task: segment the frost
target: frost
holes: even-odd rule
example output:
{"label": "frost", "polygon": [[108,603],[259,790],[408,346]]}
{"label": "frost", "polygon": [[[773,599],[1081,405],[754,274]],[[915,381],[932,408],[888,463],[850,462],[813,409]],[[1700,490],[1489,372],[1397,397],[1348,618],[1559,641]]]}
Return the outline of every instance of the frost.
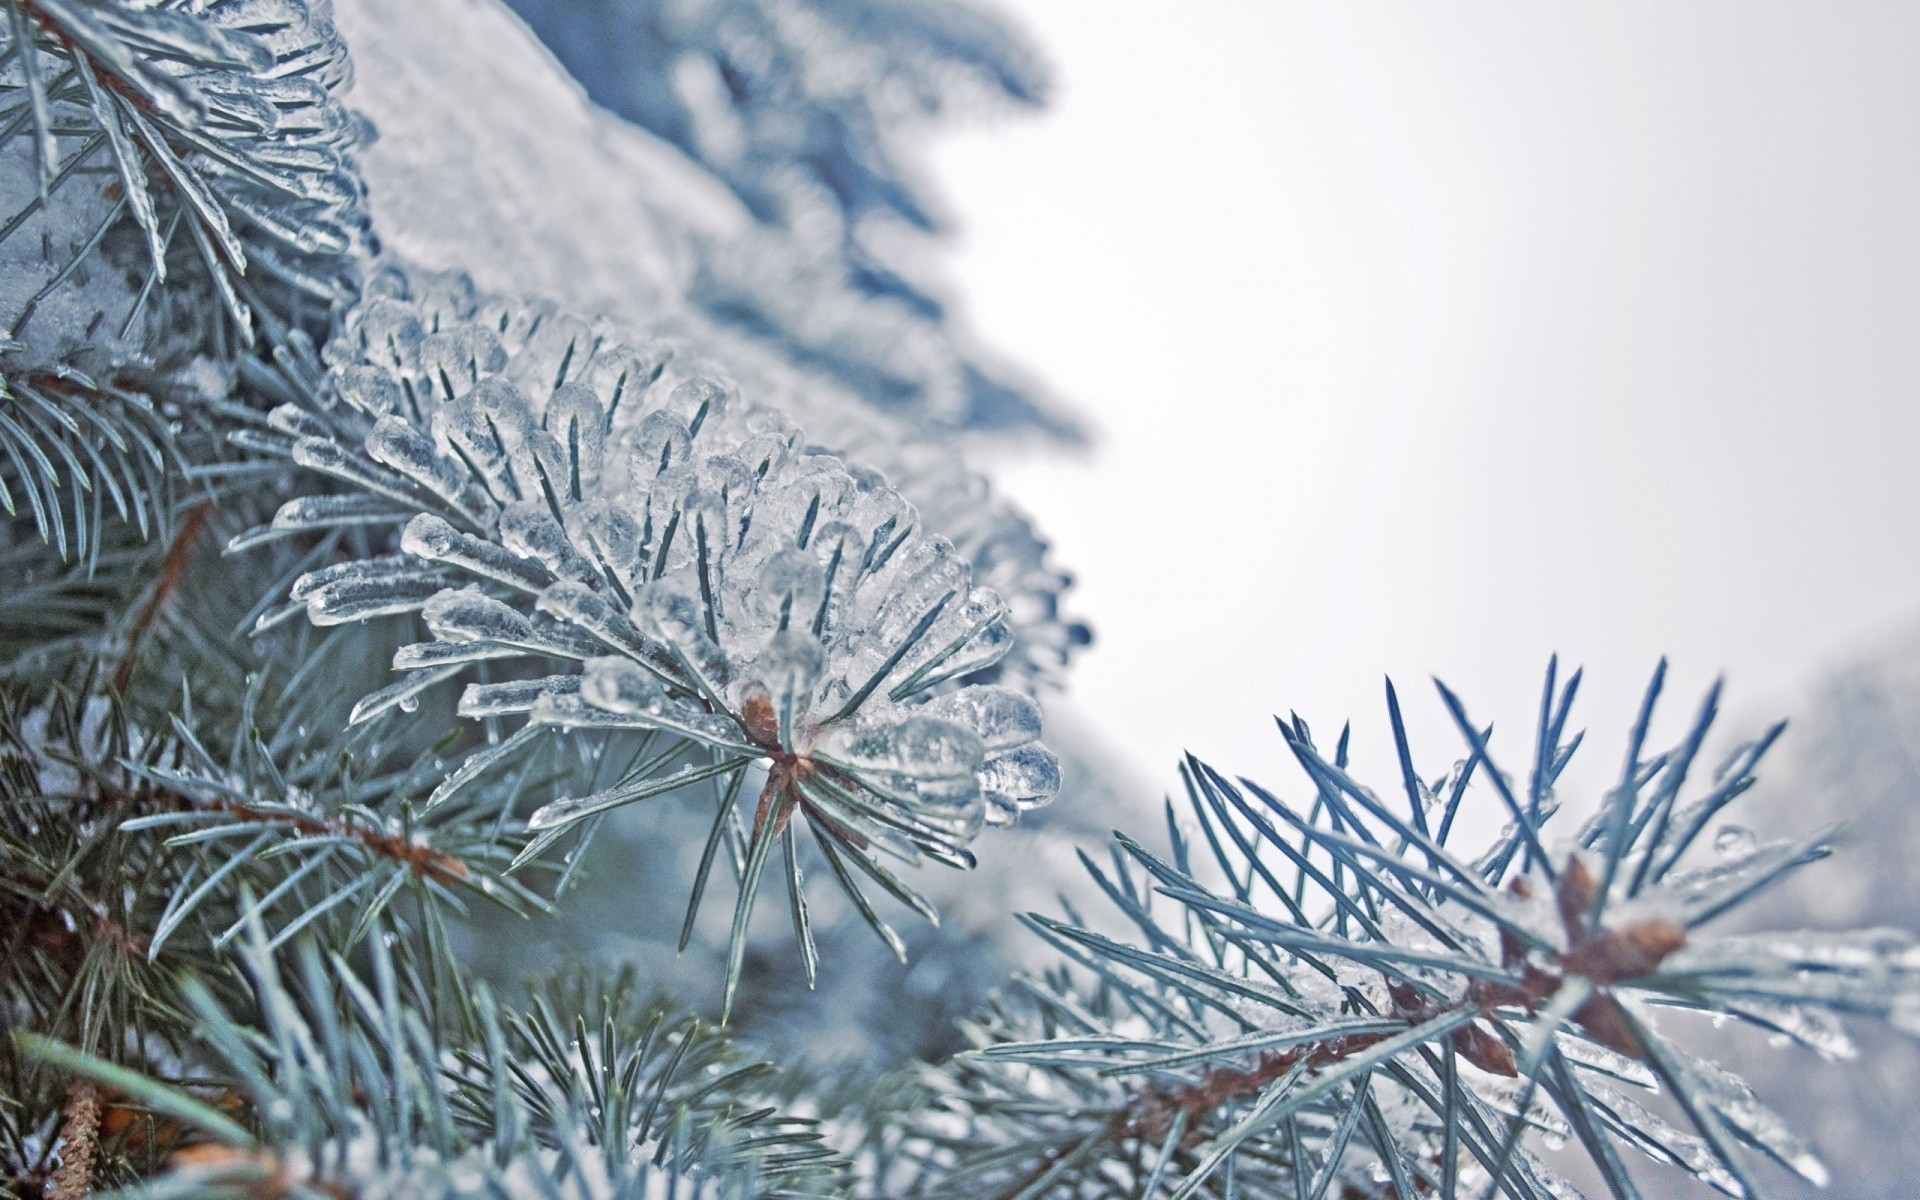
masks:
{"label": "frost", "polygon": [[1658,1079],[1641,1062],[1561,1030],[1555,1033],[1555,1047],[1574,1064],[1633,1084],[1651,1092],[1659,1092]]}
{"label": "frost", "polygon": [[1757,847],[1757,838],[1751,830],[1739,825],[1724,825],[1716,832],[1713,843],[1714,851],[1724,858],[1743,858],[1752,854]]}
{"label": "frost", "polygon": [[1821,838],[1806,842],[1774,841],[1749,845],[1731,844],[1724,849],[1722,859],[1713,865],[1668,875],[1655,887],[1647,889],[1639,899],[1650,905],[1671,905],[1688,925],[1698,924],[1770,884],[1795,867],[1820,857],[1827,851]]}
{"label": "frost", "polygon": [[961,683],[1005,656],[1013,642],[1005,602],[973,581],[973,565],[875,470],[817,450],[785,417],[665,350],[541,305],[519,306],[480,294],[454,277],[384,270],[328,350],[332,379],[313,412],[279,416],[292,459],[375,493],[363,512],[413,511],[399,535],[400,554],[323,568],[297,580],[292,593],[321,624],[419,609],[435,642],[396,654],[396,669],[441,671],[518,652],[585,663],[579,675],[469,686],[460,709],[472,717],[518,714],[565,728],[652,728],[724,751],[801,764],[800,791],[841,826],[910,856],[917,848],[954,861],[982,822],[1005,824],[1060,789],[1059,761],[1041,746],[1039,706],[1012,688]]}
{"label": "frost", "polygon": [[[242,330],[249,322],[228,272],[249,277],[254,296],[278,310],[327,306],[339,297],[366,232],[363,193],[351,155],[366,130],[334,97],[350,76],[345,49],[320,5],[213,0],[188,10],[148,4],[58,5],[18,23],[0,22],[9,43],[0,81],[12,96],[26,98],[0,147],[0,321],[24,358],[41,362],[85,355],[121,363],[162,345],[202,339],[205,326],[154,300],[147,280],[170,257],[171,287],[202,291],[209,310],[224,306]],[[24,27],[37,30],[34,49],[18,54],[11,37]],[[202,256],[167,254],[171,248],[201,243]]]}
{"label": "frost", "polygon": [[1817,1011],[1881,1017],[1899,1026],[1920,1008],[1920,945],[1910,933],[1887,929],[1872,930],[1767,934],[1723,938],[1685,947],[1664,964],[1662,971],[1694,980],[1697,985],[1746,1005],[1758,1002],[1760,1014],[1769,1025],[1778,1020],[1780,1030],[1828,1054],[1846,1058],[1848,1042]]}
{"label": "frost", "polygon": [[1607,1085],[1594,1085],[1588,1090],[1591,1101],[1613,1116],[1613,1128],[1650,1158],[1680,1166],[1704,1182],[1729,1195],[1744,1196],[1744,1189],[1720,1161],[1708,1144],[1698,1136],[1683,1132],[1635,1101]]}
{"label": "frost", "polygon": [[1838,1018],[1830,1011],[1809,1005],[1722,997],[1720,1006],[1728,1013],[1750,1023],[1777,1031],[1769,1040],[1778,1045],[1796,1042],[1813,1050],[1829,1061],[1850,1060],[1858,1057],[1859,1049]]}
{"label": "frost", "polygon": [[1826,1186],[1830,1174],[1807,1142],[1791,1131],[1781,1117],[1761,1102],[1745,1082],[1707,1060],[1687,1058],[1684,1065],[1717,1114],[1746,1140],[1816,1186]]}

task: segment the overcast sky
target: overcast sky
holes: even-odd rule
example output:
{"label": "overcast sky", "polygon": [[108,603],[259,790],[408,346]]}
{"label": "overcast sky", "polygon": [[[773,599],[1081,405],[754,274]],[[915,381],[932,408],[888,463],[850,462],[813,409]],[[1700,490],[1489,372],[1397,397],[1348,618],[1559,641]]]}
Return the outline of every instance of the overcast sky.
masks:
{"label": "overcast sky", "polygon": [[[1087,461],[1019,463],[998,475],[1054,536],[1101,637],[1074,677],[1076,703],[1156,782],[1185,747],[1246,771],[1280,761],[1268,714],[1292,706],[1329,731],[1346,715],[1377,750],[1383,673],[1420,692],[1437,672],[1516,740],[1530,725],[1541,669],[1551,651],[1590,668],[1584,723],[1610,735],[1590,767],[1609,774],[1642,681],[1661,652],[1673,655],[1683,702],[1725,668],[1737,713],[1789,713],[1824,665],[1882,646],[1920,618],[1920,4],[1889,0],[1611,0],[1541,5],[1509,0],[1185,0],[1181,3],[1002,0],[1055,60],[1060,88],[1051,112],[946,141],[934,163],[962,227],[956,278],[980,331],[1093,416],[1102,437]],[[1436,766],[1457,756],[1425,698],[1417,734]]]}

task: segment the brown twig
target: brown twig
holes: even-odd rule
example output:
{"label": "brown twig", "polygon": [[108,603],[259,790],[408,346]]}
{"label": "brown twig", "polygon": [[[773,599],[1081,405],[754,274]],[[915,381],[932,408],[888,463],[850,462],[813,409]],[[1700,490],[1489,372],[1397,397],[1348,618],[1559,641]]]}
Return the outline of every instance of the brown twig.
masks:
{"label": "brown twig", "polygon": [[[1578,856],[1571,856],[1556,885],[1555,899],[1567,936],[1568,950],[1538,964],[1512,933],[1501,931],[1502,965],[1517,973],[1514,981],[1474,980],[1456,1005],[1435,1004],[1402,980],[1386,980],[1394,1016],[1413,1026],[1449,1013],[1475,1012],[1477,1019],[1450,1032],[1449,1043],[1460,1056],[1487,1073],[1515,1078],[1519,1068],[1508,1043],[1479,1022],[1496,1023],[1495,1008],[1518,1007],[1533,1015],[1572,978],[1583,978],[1595,986],[1592,996],[1572,1013],[1569,1019],[1599,1043],[1634,1058],[1645,1059],[1646,1049],[1634,1034],[1610,988],[1618,982],[1650,974],[1685,942],[1685,929],[1671,922],[1651,917],[1615,929],[1586,923],[1598,885]],[[1186,1117],[1180,1149],[1189,1149],[1207,1140],[1206,1119],[1226,1104],[1254,1096],[1304,1063],[1308,1072],[1327,1068],[1388,1038],[1389,1032],[1338,1036],[1277,1051],[1264,1051],[1251,1066],[1210,1066],[1195,1084],[1145,1084],[1131,1095],[1122,1110],[1092,1135],[1099,1139],[1133,1137],[1152,1144],[1164,1142],[1179,1117]],[[1064,1151],[1049,1153],[1022,1181],[999,1198],[1007,1200],[1045,1175]],[[1512,886],[1522,896],[1530,894],[1524,879],[1516,879]]]}
{"label": "brown twig", "polygon": [[102,1105],[100,1087],[89,1081],[76,1081],[70,1086],[60,1134],[60,1161],[50,1180],[49,1200],[82,1200],[91,1194],[97,1150]]}
{"label": "brown twig", "polygon": [[203,528],[212,511],[212,501],[208,500],[197,505],[187,514],[167,550],[151,595],[136,617],[130,631],[127,648],[114,673],[113,684],[116,691],[124,692],[130,681],[138,651],[144,638],[163,612],[168,601],[181,585]]}
{"label": "brown twig", "polygon": [[243,821],[287,824],[301,834],[353,839],[376,855],[400,862],[424,877],[450,883],[471,880],[471,871],[461,859],[444,851],[415,843],[400,835],[384,833],[366,826],[336,818],[281,813],[228,800],[214,800],[192,806],[204,811],[217,811]]}
{"label": "brown twig", "polygon": [[414,842],[401,835],[389,833],[337,817],[275,811],[224,798],[204,799],[143,784],[137,797],[174,809],[220,813],[245,822],[287,825],[302,834],[355,840],[375,855],[404,864],[422,876],[449,883],[470,881],[472,873],[466,863],[453,854]]}
{"label": "brown twig", "polygon": [[797,784],[817,772],[833,774],[808,756],[786,750],[780,740],[778,723],[771,700],[764,692],[756,692],[747,698],[742,709],[743,722],[749,737],[773,762],[766,784],[762,791],[752,827],[757,838],[768,819],[774,822],[773,835],[783,833],[795,810],[802,811],[810,823],[822,826],[837,840],[863,850],[870,846],[867,838],[808,803]]}

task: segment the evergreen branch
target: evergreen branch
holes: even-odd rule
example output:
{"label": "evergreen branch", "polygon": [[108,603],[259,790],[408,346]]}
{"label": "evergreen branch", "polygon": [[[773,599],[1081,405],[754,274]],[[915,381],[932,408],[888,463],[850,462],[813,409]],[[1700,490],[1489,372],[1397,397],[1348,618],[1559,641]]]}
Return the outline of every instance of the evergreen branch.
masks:
{"label": "evergreen branch", "polygon": [[116,690],[123,691],[127,688],[141,642],[182,582],[185,572],[211,508],[211,502],[203,501],[189,512],[161,560],[158,576],[148,598],[133,621],[126,649],[114,672],[112,682]]}
{"label": "evergreen branch", "polygon": [[[940,1137],[930,1119],[914,1125],[925,1157],[912,1195],[1123,1195],[1321,1192],[1335,1176],[1395,1180],[1387,1195],[1463,1195],[1477,1177],[1487,1192],[1529,1197],[1556,1186],[1524,1146],[1536,1129],[1576,1129],[1616,1197],[1639,1195],[1610,1143],[1616,1137],[1736,1195],[1753,1194],[1737,1143],[1817,1182],[1826,1176],[1816,1157],[1735,1078],[1682,1050],[1652,1024],[1650,1006],[1685,1007],[1761,1027],[1824,1027],[1814,1012],[1904,1023],[1920,995],[1908,934],[1711,938],[1703,926],[1822,852],[1822,841],[1755,846],[1722,837],[1720,863],[1675,870],[1716,815],[1751,784],[1751,771],[1778,731],[1733,752],[1705,794],[1689,800],[1682,784],[1718,707],[1710,700],[1675,751],[1645,759],[1637,737],[1627,787],[1611,792],[1556,868],[1537,833],[1558,807],[1551,791],[1579,739],[1565,730],[1575,678],[1564,689],[1548,684],[1527,797],[1490,783],[1515,825],[1471,862],[1447,846],[1453,805],[1437,836],[1424,808],[1450,787],[1420,783],[1395,697],[1393,730],[1412,816],[1399,816],[1317,751],[1299,720],[1282,727],[1318,793],[1308,817],[1245,780],[1258,808],[1206,764],[1191,761],[1191,813],[1218,854],[1230,897],[1195,876],[1179,846],[1173,866],[1125,839],[1112,876],[1095,873],[1153,950],[1088,931],[1080,920],[1034,923],[1092,973],[1091,984],[1058,974],[1023,1002],[1001,1001],[975,1030],[976,1049],[953,1063],[935,1108],[965,1133]],[[1647,1088],[1658,1078],[1696,1127],[1693,1135],[1670,1130],[1598,1077]],[[1471,757],[1461,771],[1486,758],[1486,736],[1461,720]],[[1291,879],[1259,861],[1274,850],[1290,862]],[[1792,1006],[1794,1018],[1766,1016],[1769,1003]],[[1504,1113],[1504,1130],[1474,1113]]]}
{"label": "evergreen branch", "polygon": [[[332,303],[352,276],[351,255],[360,243],[366,219],[349,154],[361,131],[329,93],[346,79],[344,48],[325,23],[300,3],[265,9],[235,0],[196,5],[60,0],[7,0],[6,72],[23,84],[29,100],[0,130],[0,156],[35,162],[40,186],[0,220],[0,246],[39,240],[47,253],[14,252],[14,262],[42,283],[19,309],[1,314],[10,337],[36,361],[60,361],[85,344],[123,360],[155,335],[208,345],[252,339],[246,291],[287,317]],[[230,327],[203,341],[205,318],[173,309],[173,300],[194,292],[219,298],[233,319]],[[167,308],[149,308],[155,283],[168,283]],[[144,258],[149,282],[136,290],[126,284]],[[141,323],[151,332],[123,341]]]}
{"label": "evergreen branch", "polygon": [[947,0],[878,4],[865,0],[810,0],[802,5],[724,0],[687,12],[656,0],[620,0],[590,5],[514,0],[511,4],[599,103],[674,145],[729,186],[756,224],[747,234],[700,244],[691,296],[712,317],[806,369],[827,374],[879,411],[906,416],[912,426],[1033,431],[1071,442],[1085,431],[957,332],[947,301],[896,248],[945,224],[906,148],[943,114],[1039,103],[1049,87],[1042,59],[1003,20]]}
{"label": "evergreen branch", "polygon": [[168,526],[182,466],[179,438],[159,412],[153,397],[178,395],[168,380],[134,370],[117,370],[101,378],[66,367],[27,368],[0,349],[0,506],[9,516],[30,513],[39,536],[54,546],[63,560],[80,561],[92,570],[107,551],[105,528],[108,516],[134,528],[143,539]]}
{"label": "evergreen branch", "polygon": [[[505,682],[469,684],[459,702],[462,715],[611,737],[630,732],[671,741],[610,786],[560,799],[531,814],[521,862],[539,855],[568,824],[717,775],[738,777],[757,758],[769,771],[734,926],[727,995],[737,979],[747,920],[771,844],[795,813],[887,890],[908,894],[872,856],[970,865],[967,845],[984,819],[1004,824],[1058,790],[1058,761],[1038,744],[1040,713],[1031,699],[1005,688],[947,683],[999,660],[1009,645],[1004,606],[881,478],[805,448],[798,431],[775,413],[743,403],[718,381],[663,365],[662,354],[619,342],[569,316],[474,294],[462,279],[389,274],[332,345],[328,389],[273,411],[268,435],[245,440],[374,497],[377,511],[407,516],[396,553],[349,560],[306,573],[289,591],[319,626],[420,611],[434,640],[401,648],[393,665],[412,676],[355,707],[362,722],[452,676],[483,667],[513,671]],[[291,534],[334,527],[340,506],[321,495],[283,504],[271,528]],[[553,662],[581,664],[574,674],[546,674]],[[809,963],[806,924],[795,930]]]}
{"label": "evergreen branch", "polygon": [[185,986],[215,1082],[199,1084],[239,1096],[256,1134],[186,1092],[27,1034],[16,1039],[42,1059],[103,1082],[200,1132],[170,1153],[167,1171],[141,1186],[134,1195],[198,1194],[236,1186],[260,1196],[404,1194],[425,1197],[471,1195],[475,1184],[492,1193],[638,1200],[664,1186],[704,1200],[836,1194],[842,1166],[806,1123],[779,1117],[763,1103],[759,1084],[771,1068],[742,1060],[721,1038],[668,1007],[629,1007],[633,979],[569,977],[535,991],[527,1015],[502,1020],[487,989],[472,990],[471,1019],[456,1019],[414,999],[383,949],[374,950],[370,981],[303,938],[283,966],[256,928],[245,949],[258,1031],[190,981]]}

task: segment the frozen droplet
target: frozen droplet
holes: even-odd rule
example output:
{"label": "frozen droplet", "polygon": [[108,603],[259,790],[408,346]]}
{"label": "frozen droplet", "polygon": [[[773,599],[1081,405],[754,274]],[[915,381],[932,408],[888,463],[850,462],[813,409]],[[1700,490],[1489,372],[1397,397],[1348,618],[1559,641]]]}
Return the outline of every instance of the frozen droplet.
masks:
{"label": "frozen droplet", "polygon": [[272,522],[272,528],[283,530],[303,530],[323,527],[391,522],[405,517],[408,512],[386,497],[361,493],[340,493],[301,497],[287,501],[276,512]]}
{"label": "frozen droplet", "polygon": [[668,357],[664,348],[636,347],[625,343],[602,347],[595,355],[583,380],[604,407],[609,416],[617,418],[621,413],[632,413],[638,409],[638,398],[661,374]]}
{"label": "frozen droplet", "polygon": [[588,660],[575,694],[556,695],[543,700],[534,708],[533,718],[543,723],[577,727],[656,729],[688,736],[716,747],[758,754],[759,749],[745,740],[737,724],[729,718],[709,713],[690,698],[672,696],[657,678],[624,658],[610,656]]}
{"label": "frozen droplet", "polygon": [[833,754],[851,764],[922,779],[973,777],[985,753],[977,735],[953,722],[917,714],[892,722],[875,722],[839,729],[829,746]]}
{"label": "frozen droplet", "polygon": [[691,436],[684,420],[670,412],[656,410],[643,417],[633,435],[631,457],[633,477],[637,480],[647,480],[685,462],[690,452]]}
{"label": "frozen droplet", "polygon": [[900,681],[892,686],[898,698],[919,694],[946,681],[986,669],[1004,658],[1015,641],[1000,597],[989,589],[975,588],[965,604],[945,612],[920,652],[905,659],[893,676]]}
{"label": "frozen droplet", "polygon": [[606,414],[603,405],[587,386],[570,382],[553,393],[546,407],[544,425],[562,450],[569,472],[559,482],[566,490],[568,499],[581,500],[598,480],[606,434]]}
{"label": "frozen droplet", "polygon": [[791,442],[786,438],[772,434],[758,434],[749,439],[734,451],[735,456],[744,463],[756,478],[765,479],[776,476],[791,452]]}
{"label": "frozen droplet", "polygon": [[590,703],[613,712],[630,713],[659,713],[668,702],[667,691],[657,677],[628,659],[609,656],[588,660],[582,678],[581,694]]}
{"label": "frozen droplet", "polygon": [[363,280],[362,293],[366,300],[381,298],[408,301],[413,295],[413,283],[408,272],[393,262],[381,262],[368,269]]}
{"label": "frozen droplet", "polygon": [[1733,858],[1744,857],[1753,853],[1757,846],[1757,839],[1752,830],[1742,826],[1729,824],[1721,826],[1714,837],[1713,848],[1722,858]]}
{"label": "frozen droplet", "polygon": [[443,402],[455,398],[476,386],[484,379],[501,371],[507,363],[506,352],[493,332],[477,325],[461,323],[429,335],[423,342],[420,357],[420,373],[424,386],[435,391]]}
{"label": "frozen droplet", "polygon": [[499,522],[500,537],[503,544],[516,555],[539,562],[556,576],[584,583],[597,580],[599,575],[592,561],[575,549],[561,525],[556,521],[545,504],[538,501],[524,501],[508,505],[501,511]]}
{"label": "frozen droplet", "polygon": [[511,458],[524,442],[524,435],[531,423],[530,409],[523,394],[497,376],[483,382],[434,413],[431,423],[435,436],[445,441],[481,478],[492,497],[500,504],[528,497],[527,482],[515,477]]}
{"label": "frozen droplet", "polygon": [[409,521],[402,534],[402,548],[409,553],[428,560],[450,564],[529,593],[537,593],[552,582],[552,576],[538,564],[515,556],[494,543],[459,531],[442,518],[432,514],[420,514]]}
{"label": "frozen droplet", "polygon": [[1042,717],[1038,703],[1024,693],[1000,686],[976,686],[962,689],[929,701],[919,711],[959,723],[976,733],[989,753],[996,753],[1037,741],[1042,734]]}
{"label": "frozen droplet", "polygon": [[427,602],[422,611],[428,627],[439,638],[453,642],[488,641],[524,644],[533,639],[529,620],[520,612],[473,586],[441,591]]}
{"label": "frozen droplet", "polygon": [[825,595],[826,583],[825,567],[815,555],[805,550],[790,547],[774,552],[762,565],[758,574],[757,585],[750,598],[756,612],[776,629],[811,628]]}
{"label": "frozen droplet", "polygon": [[544,317],[513,355],[507,370],[509,377],[532,394],[543,396],[587,371],[596,340],[588,323],[568,314],[555,313]]}
{"label": "frozen droplet", "polygon": [[1061,771],[1059,758],[1039,744],[1027,744],[989,759],[980,767],[979,776],[983,792],[1004,797],[1021,810],[1047,803],[1058,793],[1061,785]]}
{"label": "frozen droplet", "polygon": [[670,394],[664,410],[673,413],[682,419],[690,435],[697,437],[710,421],[717,426],[729,403],[729,389],[722,383],[709,377],[695,377],[677,385]]}
{"label": "frozen droplet", "polygon": [[415,370],[424,333],[420,320],[410,305],[400,301],[382,298],[363,305],[357,312],[352,332],[369,362],[408,373]]}
{"label": "frozen droplet", "polygon": [[530,712],[544,699],[552,696],[576,693],[580,687],[580,677],[567,675],[484,684],[469,684],[461,696],[458,707],[461,717],[473,718],[512,715]]}
{"label": "frozen droplet", "polygon": [[470,476],[459,463],[441,456],[431,439],[397,416],[388,415],[380,418],[366,437],[365,444],[369,458],[402,474],[459,511],[471,515],[484,499],[471,491]]}
{"label": "frozen droplet", "polygon": [[806,716],[810,708],[814,690],[824,672],[826,653],[820,642],[803,628],[788,628],[776,633],[754,663],[755,677],[771,694],[780,724],[782,741],[790,743],[795,735],[794,726]]}
{"label": "frozen droplet", "polygon": [[643,531],[633,512],[624,504],[600,498],[568,510],[568,534],[582,553],[595,560],[615,575],[623,586],[632,588],[641,565]]}
{"label": "frozen droplet", "polygon": [[715,639],[716,626],[699,583],[689,571],[667,575],[648,585],[637,602],[636,614],[649,632],[669,646],[684,668],[697,678],[703,690],[713,697],[722,694],[731,675],[727,658]]}
{"label": "frozen droplet", "polygon": [[317,416],[296,404],[280,404],[270,411],[267,420],[268,426],[275,431],[297,437],[330,438],[334,436],[330,427]]}
{"label": "frozen droplet", "polygon": [[466,272],[457,269],[441,271],[413,269],[407,272],[407,293],[428,318],[433,328],[444,328],[456,322],[466,322],[474,316],[478,295],[472,279]]}
{"label": "frozen droplet", "polygon": [[667,678],[677,678],[680,670],[667,650],[641,634],[616,606],[592,587],[576,582],[563,580],[546,589],[535,603],[538,611],[581,631],[603,644],[643,663],[652,671]]}
{"label": "frozen droplet", "polygon": [[370,417],[385,417],[390,413],[399,413],[408,401],[393,373],[365,363],[354,363],[332,373],[332,394]]}
{"label": "frozen droplet", "polygon": [[296,580],[289,592],[290,599],[307,603],[309,619],[319,625],[331,625],[417,610],[445,585],[444,571],[400,554],[342,563],[310,572]]}

